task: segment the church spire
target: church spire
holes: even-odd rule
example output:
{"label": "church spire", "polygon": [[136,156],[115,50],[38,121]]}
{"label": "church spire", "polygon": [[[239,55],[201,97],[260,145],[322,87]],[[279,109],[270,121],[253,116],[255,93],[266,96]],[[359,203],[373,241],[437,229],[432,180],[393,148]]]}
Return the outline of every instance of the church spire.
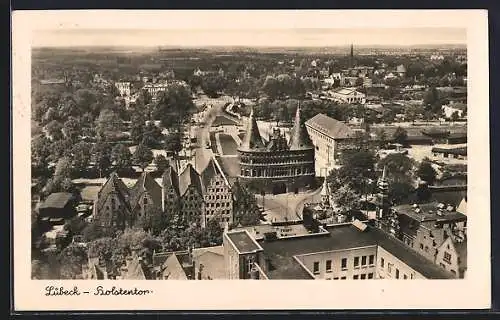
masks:
{"label": "church spire", "polygon": [[239,149],[245,151],[264,148],[265,147],[256,122],[254,115],[253,107],[251,107],[250,116],[249,115],[246,131]]}
{"label": "church spire", "polygon": [[306,128],[304,124],[301,120],[300,111],[300,103],[297,107],[294,123],[290,136],[289,146],[290,150],[294,150],[309,149],[313,148],[313,145]]}

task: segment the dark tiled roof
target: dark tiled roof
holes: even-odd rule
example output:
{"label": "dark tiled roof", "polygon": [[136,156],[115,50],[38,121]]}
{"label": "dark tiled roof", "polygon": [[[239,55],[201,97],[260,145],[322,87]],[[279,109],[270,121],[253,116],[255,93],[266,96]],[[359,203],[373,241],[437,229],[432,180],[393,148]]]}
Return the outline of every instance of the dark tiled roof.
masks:
{"label": "dark tiled roof", "polygon": [[45,201],[41,204],[39,208],[54,208],[61,209],[65,207],[68,203],[72,201],[73,197],[74,196],[70,193],[61,192],[57,193],[53,193],[48,196]]}
{"label": "dark tiled roof", "polygon": [[162,175],[162,183],[164,187],[170,186],[174,189],[177,194],[179,194],[179,180],[177,172],[175,171],[173,167],[169,165]]}
{"label": "dark tiled roof", "polygon": [[184,171],[180,174],[179,179],[179,193],[182,197],[183,196],[187,189],[192,185],[194,185],[197,190],[202,194],[203,192],[201,183],[201,179],[199,175],[191,164],[188,164]]}
{"label": "dark tiled roof", "polygon": [[313,149],[314,147],[308,133],[304,123],[301,121],[300,112],[300,107],[298,107],[296,113],[294,124],[290,135],[289,146],[289,150],[296,150]]}
{"label": "dark tiled roof", "polygon": [[97,205],[97,210],[101,210],[109,194],[115,192],[118,196],[123,204],[124,204],[128,210],[130,205],[129,200],[129,190],[127,187],[114,171],[107,180],[98,193],[97,202],[96,207]]}
{"label": "dark tiled roof", "polygon": [[399,214],[403,214],[417,221],[423,222],[424,221],[447,221],[462,220],[466,219],[466,216],[453,210],[454,211],[448,211],[445,207],[442,211],[442,215],[438,215],[438,206],[439,202],[430,202],[426,203],[422,203],[418,205],[418,212],[410,205],[401,205],[392,208]]}
{"label": "dark tiled roof", "polygon": [[211,127],[224,126],[237,125],[239,124],[235,121],[227,117],[223,116],[216,116],[216,117],[212,123]]}
{"label": "dark tiled roof", "polygon": [[141,195],[146,192],[150,195],[155,205],[160,206],[162,205],[161,200],[162,202],[162,191],[161,187],[151,176],[148,172],[143,172],[140,177],[132,188],[130,192],[130,203],[132,208],[135,208],[137,205]]}
{"label": "dark tiled roof", "polygon": [[351,138],[355,137],[354,131],[345,124],[344,123],[320,113],[310,119],[306,121],[306,126],[307,125],[335,139],[344,139]]}
{"label": "dark tiled roof", "polygon": [[247,151],[251,150],[262,149],[266,148],[263,141],[258,128],[256,120],[253,114],[253,108],[249,117],[245,134],[240,145],[239,149]]}
{"label": "dark tiled roof", "polygon": [[368,227],[365,231],[361,231],[357,228],[350,224],[327,227],[329,234],[283,239],[272,241],[258,241],[264,250],[264,255],[271,265],[271,269],[267,273],[270,279],[309,279],[312,277],[295,261],[294,256],[304,254],[324,251],[341,250],[346,250],[357,247],[372,246],[379,245],[412,268],[426,277],[436,279],[451,278],[452,276],[425,258],[410,249],[401,242],[378,229],[373,227]]}
{"label": "dark tiled roof", "polygon": [[237,232],[231,232],[227,233],[228,237],[235,246],[240,253],[244,253],[253,252],[261,250],[259,246],[255,241],[247,232],[243,231],[235,231]]}

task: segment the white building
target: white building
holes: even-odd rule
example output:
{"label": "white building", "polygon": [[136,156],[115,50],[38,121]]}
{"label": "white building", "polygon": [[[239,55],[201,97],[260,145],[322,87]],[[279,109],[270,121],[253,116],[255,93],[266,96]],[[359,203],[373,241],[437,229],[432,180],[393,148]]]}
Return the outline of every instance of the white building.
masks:
{"label": "white building", "polygon": [[329,92],[334,100],[340,102],[344,103],[363,104],[366,102],[366,95],[363,93],[356,91],[356,89],[352,88],[343,88]]}
{"label": "white building", "polygon": [[115,85],[118,90],[119,91],[121,96],[130,96],[131,94],[131,86],[130,82],[116,82]]}
{"label": "white building", "polygon": [[342,143],[355,137],[354,131],[345,124],[339,121],[322,114],[318,114],[305,123],[308,133],[315,147],[315,167],[316,175],[321,176],[325,176],[336,166],[339,156],[339,147]]}
{"label": "white building", "polygon": [[460,119],[463,116],[464,112],[466,109],[466,105],[461,103],[454,103],[456,104],[447,105],[443,105],[442,108],[444,114],[446,118],[451,118],[454,113],[457,112]]}

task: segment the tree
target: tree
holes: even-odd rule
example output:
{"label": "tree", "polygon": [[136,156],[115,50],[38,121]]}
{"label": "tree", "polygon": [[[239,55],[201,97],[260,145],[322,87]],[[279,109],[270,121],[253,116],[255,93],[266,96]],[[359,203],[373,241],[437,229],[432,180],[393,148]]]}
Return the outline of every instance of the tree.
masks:
{"label": "tree", "polygon": [[336,205],[340,208],[341,213],[347,213],[354,210],[359,210],[361,202],[360,201],[361,195],[356,192],[348,185],[344,185],[332,192],[332,199]]}
{"label": "tree", "polygon": [[402,145],[406,145],[407,138],[408,136],[407,131],[403,128],[398,126],[393,134],[393,140],[397,143],[398,143]]}
{"label": "tree", "polygon": [[64,226],[64,229],[70,232],[71,235],[81,235],[86,227],[87,227],[87,224],[84,219],[78,216],[75,216],[66,222]]}
{"label": "tree", "polygon": [[382,128],[376,130],[376,138],[379,144],[379,146],[383,148],[386,145],[387,141],[387,135],[384,129]]}
{"label": "tree", "polygon": [[379,161],[377,167],[381,169],[385,168],[386,170],[387,177],[390,181],[394,182],[407,181],[411,181],[412,170],[414,165],[413,160],[407,156],[403,154],[399,153],[394,153],[387,156]]}
{"label": "tree", "polygon": [[75,171],[82,172],[86,170],[89,165],[91,158],[91,154],[92,144],[82,141],[75,144],[71,150],[73,157],[73,167]]}
{"label": "tree", "polygon": [[163,172],[168,168],[169,164],[169,162],[162,154],[158,154],[155,158],[154,161],[159,172]]}
{"label": "tree", "polygon": [[163,139],[163,135],[161,129],[151,122],[150,122],[144,127],[144,131],[143,136],[141,143],[151,148],[154,148],[158,146]]}
{"label": "tree", "polygon": [[334,190],[338,189],[342,186],[347,185],[357,194],[366,194],[370,192],[368,188],[370,185],[370,181],[375,180],[375,172],[374,168],[375,164],[375,156],[373,152],[368,150],[349,151],[351,152],[344,151],[341,157],[342,166],[338,169],[335,169],[330,172],[327,178],[327,182],[330,186],[330,190]]}
{"label": "tree", "polygon": [[236,181],[233,185],[232,189],[233,199],[233,204],[234,220],[235,224],[240,224],[243,226],[247,226],[256,225],[260,223],[260,212],[257,203],[257,201],[254,194],[250,192],[247,188]]}
{"label": "tree", "polygon": [[153,154],[152,150],[148,147],[142,144],[139,144],[136,149],[133,155],[133,162],[138,165],[139,165],[142,170],[143,170],[150,164],[153,159]]}
{"label": "tree", "polygon": [[437,173],[433,167],[428,159],[423,159],[417,169],[417,175],[421,180],[426,182],[427,184],[431,185],[435,182]]}
{"label": "tree", "polygon": [[64,158],[60,158],[56,165],[55,170],[54,177],[59,179],[68,178],[71,176],[72,170],[72,164],[71,160],[67,157],[62,157]]}
{"label": "tree", "polygon": [[451,115],[451,119],[454,123],[455,122],[460,118],[459,112],[458,111],[454,111]]}
{"label": "tree", "polygon": [[38,167],[46,167],[49,157],[51,154],[51,149],[49,145],[50,143],[49,139],[44,136],[40,135],[31,140],[31,160],[33,164]]}
{"label": "tree", "polygon": [[77,279],[82,278],[82,268],[83,264],[87,262],[88,258],[86,250],[83,246],[75,244],[70,244],[60,252],[58,258],[60,265],[60,277],[63,279]]}
{"label": "tree", "polygon": [[102,142],[98,142],[93,145],[91,153],[92,153],[91,158],[99,172],[100,177],[107,174],[107,172],[111,165],[111,157],[110,148],[108,144]]}
{"label": "tree", "polygon": [[31,263],[31,278],[35,280],[43,280],[50,279],[50,267],[48,263],[44,261],[40,260],[32,260]]}
{"label": "tree", "polygon": [[68,117],[70,118],[64,123],[63,128],[64,133],[66,137],[72,141],[76,141],[80,135],[81,131],[81,127],[79,122],[76,118],[72,117]]}
{"label": "tree", "polygon": [[117,113],[109,108],[106,108],[101,111],[97,120],[96,121],[96,126],[97,132],[100,138],[106,140],[115,136],[123,130],[123,124]]}
{"label": "tree", "polygon": [[89,242],[102,238],[109,237],[113,236],[111,232],[105,228],[101,227],[100,225],[95,222],[90,222],[82,231],[82,235],[85,240],[85,241]]}
{"label": "tree", "polygon": [[220,245],[222,243],[223,229],[220,225],[220,223],[215,219],[210,219],[207,224],[205,229],[206,233],[207,240],[210,246]]}
{"label": "tree", "polygon": [[132,163],[132,155],[128,147],[123,144],[119,143],[121,144],[116,144],[111,151],[111,156],[110,158],[112,162],[117,169],[128,169],[131,167]]}
{"label": "tree", "polygon": [[138,226],[142,228],[146,231],[150,231],[154,235],[159,235],[167,226],[167,220],[164,215],[160,208],[153,206],[147,206],[145,214],[141,216],[138,222]]}
{"label": "tree", "polygon": [[202,82],[201,87],[204,92],[210,97],[212,98],[216,98],[218,96],[219,92],[223,91],[227,85],[227,83],[224,77],[218,75],[216,76],[210,76],[202,78]]}
{"label": "tree", "polygon": [[46,125],[46,129],[48,134],[51,138],[53,140],[60,140],[64,137],[62,131],[62,127],[61,123],[56,120],[52,120]]}
{"label": "tree", "polygon": [[168,134],[165,138],[164,142],[165,150],[172,153],[177,157],[179,153],[182,149],[181,133],[179,132],[173,132]]}
{"label": "tree", "polygon": [[137,144],[141,143],[143,140],[145,128],[144,121],[142,121],[132,120],[133,125],[132,125],[130,133],[130,137],[133,142]]}
{"label": "tree", "polygon": [[196,109],[196,108],[192,100],[191,93],[188,89],[182,86],[173,85],[168,87],[166,91],[159,95],[158,102],[153,109],[153,117],[161,122],[162,127],[169,128],[177,126],[178,127],[183,123],[189,120],[189,115],[193,113]]}

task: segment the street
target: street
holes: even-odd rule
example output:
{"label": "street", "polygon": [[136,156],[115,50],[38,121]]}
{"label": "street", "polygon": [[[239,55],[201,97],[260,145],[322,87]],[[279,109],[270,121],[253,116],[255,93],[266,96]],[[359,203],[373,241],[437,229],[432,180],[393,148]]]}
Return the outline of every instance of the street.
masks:
{"label": "street", "polygon": [[207,113],[202,121],[205,125],[201,126],[197,123],[194,127],[194,135],[197,140],[195,151],[195,168],[198,172],[202,172],[205,168],[210,160],[213,156],[212,150],[206,147],[209,137],[210,126],[217,115],[222,114],[222,108],[225,103],[234,101],[228,96],[221,96],[217,98],[209,98],[205,96],[200,97],[202,98],[196,99],[195,104],[200,105],[205,104],[213,106]]}

